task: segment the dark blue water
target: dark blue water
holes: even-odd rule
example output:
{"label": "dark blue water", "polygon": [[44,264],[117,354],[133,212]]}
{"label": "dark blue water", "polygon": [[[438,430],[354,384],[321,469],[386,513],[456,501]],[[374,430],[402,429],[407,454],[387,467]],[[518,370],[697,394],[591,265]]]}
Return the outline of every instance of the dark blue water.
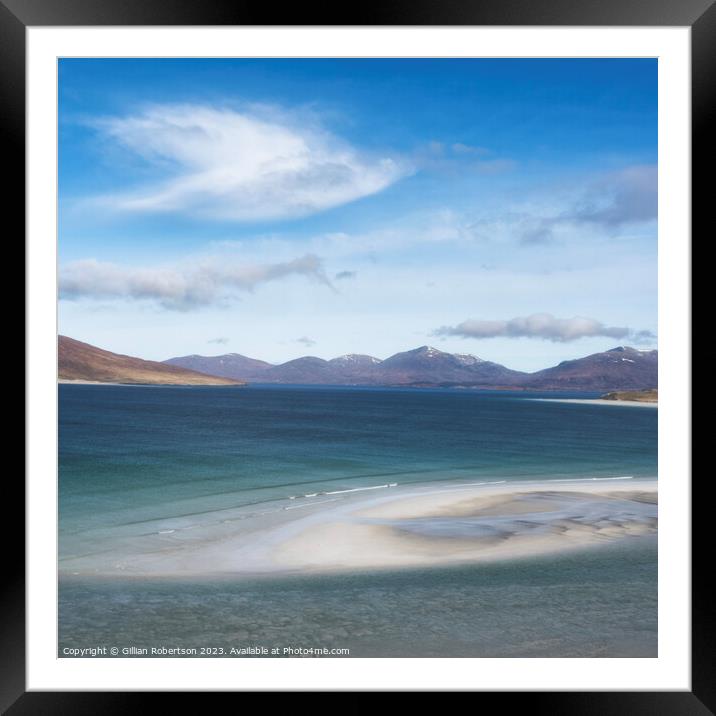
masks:
{"label": "dark blue water", "polygon": [[233,504],[246,504],[328,486],[339,489],[390,481],[404,484],[443,479],[566,477],[623,475],[656,476],[657,411],[652,409],[539,402],[515,394],[440,390],[282,388],[137,387],[64,385],[60,387],[60,507],[64,526],[100,513],[103,523],[112,522],[115,510],[150,507],[159,516],[170,499],[202,500],[201,509],[226,506],[228,495]]}
{"label": "dark blue water", "polygon": [[[59,488],[61,593],[60,646],[158,639],[194,645],[217,630],[210,625],[217,613],[243,641],[346,642],[355,655],[468,655],[656,655],[656,556],[653,544],[640,542],[578,557],[466,568],[416,571],[394,574],[284,578],[267,583],[102,579],[72,574],[78,558],[91,553],[96,564],[120,542],[163,524],[209,524],[213,516],[231,510],[246,510],[317,491],[395,484],[402,486],[440,481],[519,480],[625,476],[657,477],[657,411],[650,408],[542,402],[520,393],[447,390],[290,387],[139,387],[63,385],[59,388]],[[339,606],[347,599],[356,609],[350,620]],[[382,633],[390,636],[390,648],[385,647]]]}

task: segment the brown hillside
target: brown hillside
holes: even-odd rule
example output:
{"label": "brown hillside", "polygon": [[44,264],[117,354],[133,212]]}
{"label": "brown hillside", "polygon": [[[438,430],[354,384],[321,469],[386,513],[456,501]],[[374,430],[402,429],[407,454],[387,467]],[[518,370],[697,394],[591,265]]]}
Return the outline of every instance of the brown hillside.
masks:
{"label": "brown hillside", "polygon": [[208,375],[180,367],[110,352],[65,336],[58,336],[58,376],[60,380],[111,383],[181,385],[241,385],[240,381]]}

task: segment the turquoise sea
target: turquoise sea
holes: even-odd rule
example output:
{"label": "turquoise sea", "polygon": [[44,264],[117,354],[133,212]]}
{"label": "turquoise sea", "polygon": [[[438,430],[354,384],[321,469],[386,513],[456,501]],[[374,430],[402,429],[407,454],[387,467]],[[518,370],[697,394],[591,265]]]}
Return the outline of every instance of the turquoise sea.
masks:
{"label": "turquoise sea", "polygon": [[349,649],[351,656],[481,656],[486,657],[657,656],[657,558],[655,537],[634,537],[586,551],[468,566],[314,575],[298,574],[235,578],[228,574],[203,577],[126,575],[113,568],[148,535],[226,534],[234,521],[309,495],[444,483],[450,485],[476,481],[533,481],[625,477],[635,481],[657,478],[657,409],[538,401],[535,397],[596,397],[592,394],[544,394],[444,389],[395,389],[291,386],[179,387],[60,385],[59,390],[59,656],[77,655],[73,650],[112,645],[128,656],[152,656],[141,651],[154,647],[187,649],[185,656],[232,656],[230,649],[295,647],[302,650]]}

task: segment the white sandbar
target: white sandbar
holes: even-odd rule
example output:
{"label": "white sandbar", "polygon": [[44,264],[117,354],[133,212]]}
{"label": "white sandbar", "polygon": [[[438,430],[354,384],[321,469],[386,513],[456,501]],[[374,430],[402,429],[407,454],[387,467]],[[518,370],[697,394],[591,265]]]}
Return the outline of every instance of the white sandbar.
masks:
{"label": "white sandbar", "polygon": [[635,480],[625,476],[606,479],[431,484],[329,496],[325,493],[292,501],[285,500],[250,518],[199,523],[183,529],[161,524],[153,533],[119,539],[94,555],[64,558],[60,569],[67,574],[121,574],[131,576],[169,575],[176,576],[224,575],[245,576],[285,573],[306,573],[390,569],[513,559],[607,544],[620,540],[657,534],[657,481]]}
{"label": "white sandbar", "polygon": [[658,402],[652,402],[627,400],[595,399],[578,399],[556,398],[530,398],[527,400],[535,400],[543,402],[583,404],[588,405],[620,406],[625,407],[635,407],[658,408]]}

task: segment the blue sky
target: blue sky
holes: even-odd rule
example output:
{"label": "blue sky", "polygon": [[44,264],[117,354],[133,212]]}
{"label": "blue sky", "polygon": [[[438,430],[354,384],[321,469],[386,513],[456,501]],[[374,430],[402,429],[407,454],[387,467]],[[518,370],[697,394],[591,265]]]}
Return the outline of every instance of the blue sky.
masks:
{"label": "blue sky", "polygon": [[501,60],[260,60],[62,59],[59,64],[59,194],[60,332],[108,349],[158,360],[176,355],[235,352],[276,362],[308,354],[328,358],[347,353],[368,353],[381,358],[426,343],[451,352],[471,353],[527,371],[621,344],[656,347],[656,268],[657,62],[649,59]]}

